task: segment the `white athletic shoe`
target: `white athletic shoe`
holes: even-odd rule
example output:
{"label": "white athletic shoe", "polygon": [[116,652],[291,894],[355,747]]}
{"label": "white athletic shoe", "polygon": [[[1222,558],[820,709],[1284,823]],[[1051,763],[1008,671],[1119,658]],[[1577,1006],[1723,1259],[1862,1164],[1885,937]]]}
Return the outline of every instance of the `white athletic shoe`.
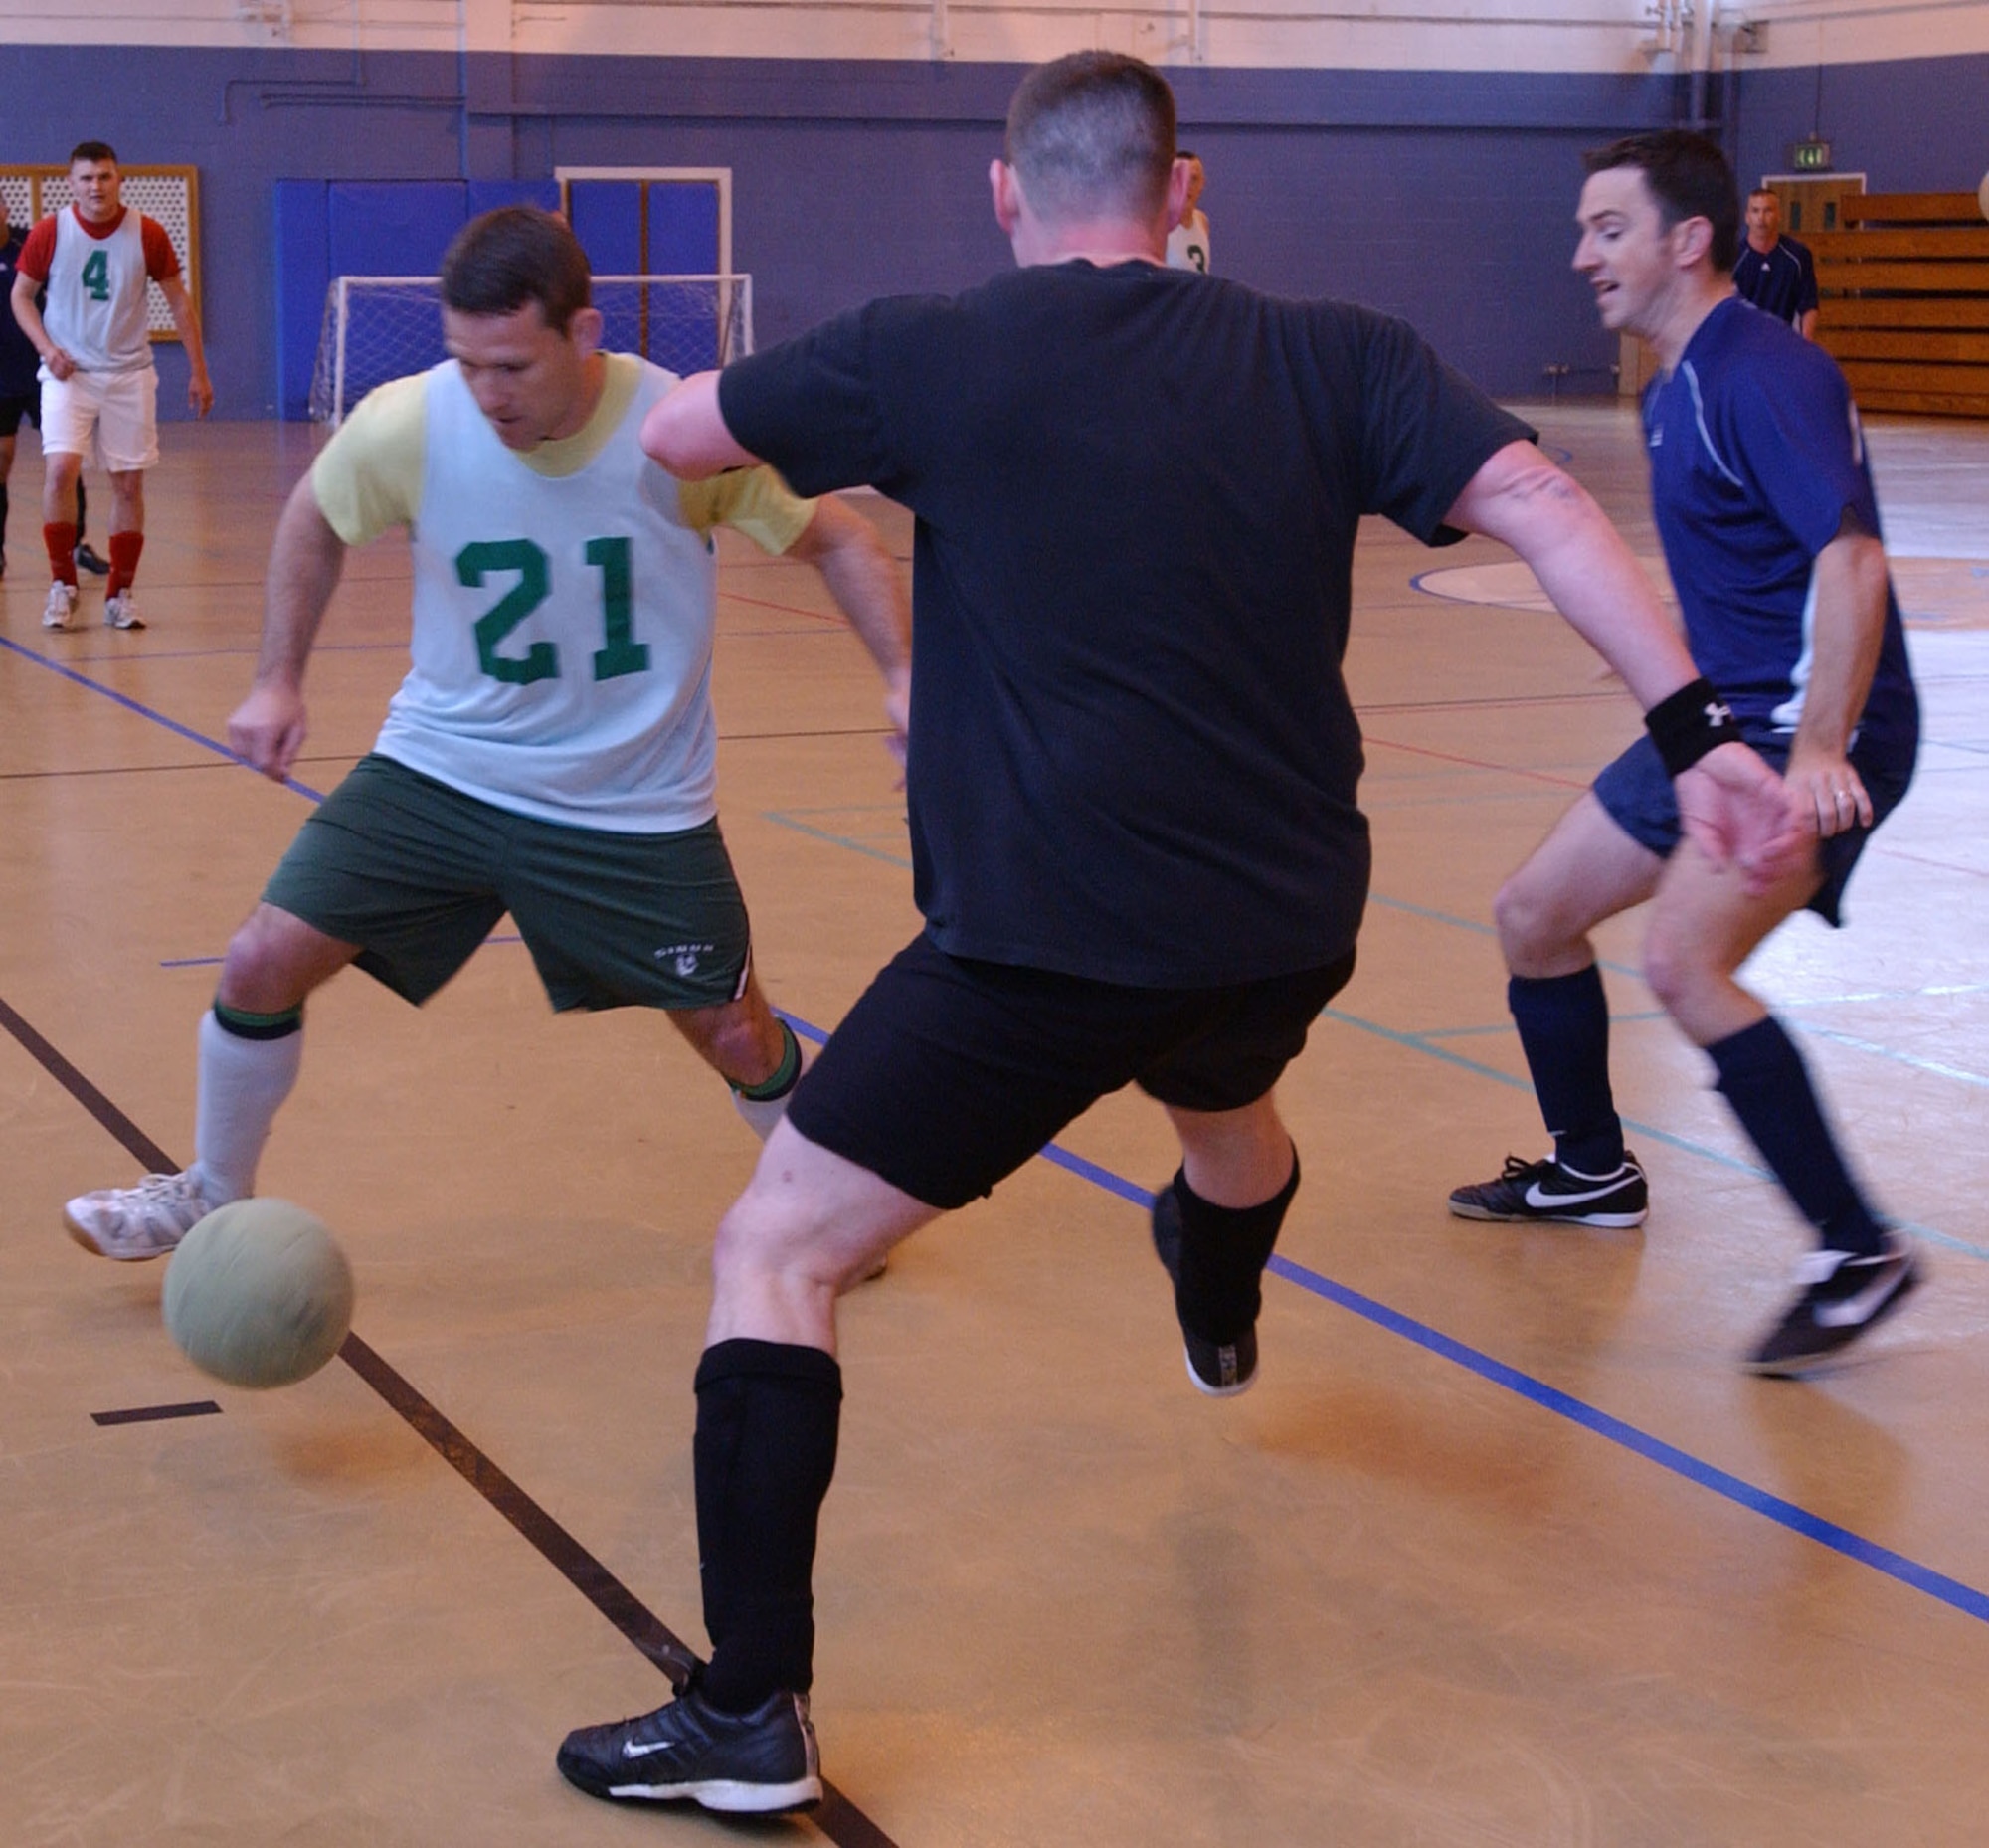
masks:
{"label": "white athletic shoe", "polygon": [[95,1191],[68,1201],[63,1212],[67,1231],[84,1247],[108,1258],[126,1261],[147,1260],[170,1253],[191,1228],[215,1208],[188,1173],[147,1175],[136,1187]]}
{"label": "white athletic shoe", "polygon": [[42,624],[45,629],[64,631],[74,630],[78,625],[75,618],[81,596],[77,586],[58,580],[51,584]]}
{"label": "white athletic shoe", "polygon": [[107,626],[121,630],[141,630],[146,627],[137,610],[133,593],[128,588],[107,599],[103,618]]}

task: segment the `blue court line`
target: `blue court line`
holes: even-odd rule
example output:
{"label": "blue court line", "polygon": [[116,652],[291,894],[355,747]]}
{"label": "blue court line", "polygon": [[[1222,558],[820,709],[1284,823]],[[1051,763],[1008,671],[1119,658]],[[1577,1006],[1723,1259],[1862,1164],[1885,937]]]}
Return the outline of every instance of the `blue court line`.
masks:
{"label": "blue court line", "polygon": [[[235,765],[248,769],[241,759],[224,744],[192,729],[156,710],[47,655],[0,635],[0,647],[24,657],[161,727],[176,736]],[[315,802],[322,802],[323,795],[294,780],[285,778],[284,785]]]}
{"label": "blue court line", "polygon": [[1270,1272],[1536,1404],[1740,1506],[1978,1620],[1989,1622],[1989,1594],[1810,1512],[1354,1290],[1276,1254],[1269,1263]]}
{"label": "blue court line", "polygon": [[[1989,1595],[1769,1492],[1312,1269],[1273,1254],[1269,1272],[1689,1481],[1976,1619],[1989,1623]],[[1052,1142],[1040,1152],[1042,1158],[1143,1210],[1152,1208],[1153,1192]],[[826,1041],[827,1031],[785,1011],[775,1011],[800,1035],[818,1045]]]}

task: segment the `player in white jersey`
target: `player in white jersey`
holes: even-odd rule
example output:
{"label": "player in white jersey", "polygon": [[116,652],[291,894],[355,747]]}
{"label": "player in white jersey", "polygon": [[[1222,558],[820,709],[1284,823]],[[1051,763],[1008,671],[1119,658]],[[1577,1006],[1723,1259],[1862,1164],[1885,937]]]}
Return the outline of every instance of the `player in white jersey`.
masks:
{"label": "player in white jersey", "polygon": [[110,476],[113,494],[104,621],[117,629],[142,629],[132,590],[144,536],[143,472],[157,463],[156,375],[151,356],[146,292],[148,279],[160,287],[189,358],[189,406],[203,418],[214,402],[200,329],[171,245],[161,225],[121,204],[121,179],[113,149],[101,141],[85,141],[72,151],[70,163],[71,208],[36,224],[23,247],[10,297],[16,319],[41,356],[45,538],[53,579],[43,622],[51,630],[77,627],[78,484],[85,455],[93,451]]}
{"label": "player in white jersey", "polygon": [[262,650],[252,691],[230,719],[230,742],[250,765],[281,781],[305,740],[304,668],[348,547],[405,524],[414,550],[413,662],[375,746],[307,822],[227,952],[215,1003],[200,1024],[196,1158],[189,1170],[71,1200],[64,1219],[79,1243],[113,1259],[162,1256],[212,1207],[252,1193],[263,1146],[299,1070],[304,998],[352,962],[419,1006],[451,979],[508,910],[557,1010],[657,1006],[732,1088],[742,1115],[763,1138],[779,1119],[802,1067],[794,1032],[772,1014],[752,974],[746,909],[716,825],[710,672],[717,587],[711,534],[721,523],[817,568],[883,673],[893,742],[901,746],[909,693],[909,608],[900,573],[869,522],[835,500],[801,501],[766,467],[686,484],[648,461],[637,443],[643,416],[675,380],[642,360],[601,353],[586,258],[562,219],[511,207],[474,220],[452,244],[441,275],[448,363],[375,392],[350,418],[288,499],[272,549]]}
{"label": "player in white jersey", "polygon": [[1186,149],[1180,149],[1176,156],[1188,166],[1188,187],[1179,222],[1170,231],[1167,247],[1167,265],[1175,269],[1191,269],[1203,274],[1208,274],[1210,257],[1210,233],[1207,217],[1197,207],[1205,181],[1205,171],[1199,156]]}

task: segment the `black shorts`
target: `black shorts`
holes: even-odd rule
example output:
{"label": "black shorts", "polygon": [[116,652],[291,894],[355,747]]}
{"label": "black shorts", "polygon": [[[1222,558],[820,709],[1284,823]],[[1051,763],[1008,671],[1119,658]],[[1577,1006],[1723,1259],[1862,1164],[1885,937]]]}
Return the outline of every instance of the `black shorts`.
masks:
{"label": "black shorts", "polygon": [[[1591,790],[1609,817],[1639,844],[1666,859],[1675,850],[1683,833],[1674,785],[1648,735],[1643,735],[1598,775]],[[1873,804],[1874,818],[1871,827],[1857,826],[1818,842],[1820,885],[1806,905],[1834,928],[1842,925],[1841,904],[1850,876],[1872,833],[1903,797],[1912,777],[1913,755],[1876,751],[1860,741],[1849,754]],[[1767,726],[1743,724],[1743,739],[1777,773],[1786,769],[1792,736]]]}
{"label": "black shorts", "polygon": [[988,1194],[1100,1097],[1134,1083],[1164,1104],[1207,1113],[1237,1109],[1263,1098],[1304,1045],[1311,1022],[1352,976],[1354,951],[1321,968],[1248,983],[1193,990],[1153,990],[948,956],[922,934],[881,972],[834,1032],[793,1096],[788,1118],[803,1135],[933,1207],[950,1210]]}
{"label": "black shorts", "polygon": [[21,423],[25,420],[40,428],[40,400],[38,391],[27,394],[0,394],[0,438],[11,438],[17,436]]}

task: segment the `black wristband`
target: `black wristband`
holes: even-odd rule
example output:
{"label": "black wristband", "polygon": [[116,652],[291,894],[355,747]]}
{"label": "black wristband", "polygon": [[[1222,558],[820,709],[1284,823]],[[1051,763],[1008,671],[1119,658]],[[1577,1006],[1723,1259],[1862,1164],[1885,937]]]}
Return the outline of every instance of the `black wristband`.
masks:
{"label": "black wristband", "polygon": [[1725,743],[1742,740],[1738,721],[1708,680],[1701,676],[1650,708],[1645,717],[1646,727],[1670,777],[1676,778],[1713,750]]}

